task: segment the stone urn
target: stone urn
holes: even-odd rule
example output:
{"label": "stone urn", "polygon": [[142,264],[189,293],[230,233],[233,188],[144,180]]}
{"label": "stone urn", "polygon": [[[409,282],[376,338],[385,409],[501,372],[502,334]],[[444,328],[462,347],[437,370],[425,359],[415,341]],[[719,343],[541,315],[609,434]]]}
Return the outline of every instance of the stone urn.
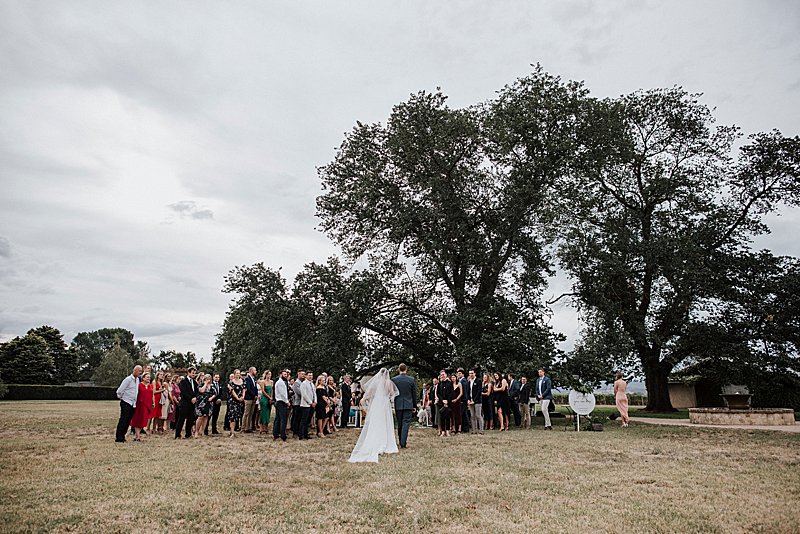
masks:
{"label": "stone urn", "polygon": [[733,410],[747,410],[751,409],[751,395],[747,386],[741,385],[727,385],[722,387],[722,391],[721,396],[727,408]]}

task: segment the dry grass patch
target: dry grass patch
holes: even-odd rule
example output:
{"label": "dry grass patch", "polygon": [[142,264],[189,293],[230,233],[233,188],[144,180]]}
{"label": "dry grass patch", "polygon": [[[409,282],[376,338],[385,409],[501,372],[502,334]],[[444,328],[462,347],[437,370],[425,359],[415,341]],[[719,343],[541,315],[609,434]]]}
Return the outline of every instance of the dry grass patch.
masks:
{"label": "dry grass patch", "polygon": [[407,451],[385,457],[378,465],[350,464],[346,461],[358,435],[354,428],[321,440],[281,443],[255,434],[182,441],[156,435],[139,444],[119,445],[112,441],[119,406],[111,402],[0,402],[0,453],[4,471],[0,484],[0,530],[6,532],[129,532],[201,529],[206,532],[360,532],[419,531],[444,528],[449,532],[524,531],[541,524],[549,531],[748,532],[786,532],[800,529],[800,435],[749,431],[659,427],[633,424],[628,430],[609,424],[603,433],[545,432],[541,429],[439,439],[432,430],[412,428]]}

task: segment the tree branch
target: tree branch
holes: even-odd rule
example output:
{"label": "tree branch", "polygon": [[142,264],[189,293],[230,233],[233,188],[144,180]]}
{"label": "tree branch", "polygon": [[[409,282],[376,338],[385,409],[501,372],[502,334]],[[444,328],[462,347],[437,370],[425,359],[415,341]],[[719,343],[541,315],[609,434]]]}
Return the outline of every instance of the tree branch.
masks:
{"label": "tree branch", "polygon": [[571,292],[569,293],[564,293],[555,299],[546,301],[546,305],[551,305],[556,303],[560,300],[565,297],[576,296],[580,296],[580,293]]}

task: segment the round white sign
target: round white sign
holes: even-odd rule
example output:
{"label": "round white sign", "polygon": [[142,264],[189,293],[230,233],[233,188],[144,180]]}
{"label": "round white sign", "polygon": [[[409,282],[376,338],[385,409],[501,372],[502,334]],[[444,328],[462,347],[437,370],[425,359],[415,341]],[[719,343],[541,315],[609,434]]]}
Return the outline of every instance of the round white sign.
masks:
{"label": "round white sign", "polygon": [[583,394],[573,390],[569,393],[569,397],[568,399],[571,409],[580,415],[589,415],[594,410],[596,403],[594,393]]}

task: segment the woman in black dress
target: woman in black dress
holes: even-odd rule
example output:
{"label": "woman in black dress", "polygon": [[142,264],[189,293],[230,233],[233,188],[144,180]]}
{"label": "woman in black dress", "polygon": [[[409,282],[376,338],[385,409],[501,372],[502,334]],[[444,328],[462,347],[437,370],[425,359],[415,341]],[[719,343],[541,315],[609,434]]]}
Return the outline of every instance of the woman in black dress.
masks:
{"label": "woman in black dress", "polygon": [[463,396],[463,389],[461,384],[456,375],[452,375],[450,379],[453,386],[453,391],[451,404],[452,412],[451,416],[452,422],[452,429],[454,434],[458,434],[462,426],[462,410],[461,403]]}
{"label": "woman in black dress", "polygon": [[237,368],[234,372],[233,380],[230,381],[228,387],[229,391],[227,409],[230,427],[230,432],[229,437],[234,436],[234,431],[238,429],[244,410],[244,384],[241,378],[241,371]]}
{"label": "woman in black dress", "polygon": [[481,392],[482,410],[482,415],[484,419],[485,427],[490,430],[493,428],[494,416],[494,408],[493,397],[492,380],[488,372],[483,374],[483,379]]}
{"label": "woman in black dress", "polygon": [[494,390],[496,394],[497,402],[497,412],[500,429],[502,431],[508,430],[509,418],[511,407],[510,398],[508,392],[508,383],[506,379],[501,377],[498,373],[495,373],[495,383]]}
{"label": "woman in black dress", "polygon": [[196,397],[195,410],[196,421],[194,433],[194,438],[199,438],[205,436],[205,432],[211,412],[213,408],[213,404],[216,399],[211,385],[212,379],[211,375],[208,374],[204,376],[203,384],[198,388]]}
{"label": "woman in black dress", "polygon": [[450,417],[452,413],[452,408],[450,404],[453,394],[453,387],[452,383],[443,370],[440,374],[439,381],[436,392],[437,405],[439,409],[439,435],[450,436]]}
{"label": "woman in black dress", "polygon": [[317,398],[315,411],[317,426],[317,437],[324,437],[323,433],[327,419],[328,393],[325,377],[321,375],[317,378],[316,385],[316,398]]}
{"label": "woman in black dress", "polygon": [[333,377],[329,376],[326,383],[327,393],[327,398],[329,399],[329,403],[327,407],[327,416],[326,427],[329,433],[337,432],[335,420],[337,420],[335,416],[337,401],[337,388]]}

